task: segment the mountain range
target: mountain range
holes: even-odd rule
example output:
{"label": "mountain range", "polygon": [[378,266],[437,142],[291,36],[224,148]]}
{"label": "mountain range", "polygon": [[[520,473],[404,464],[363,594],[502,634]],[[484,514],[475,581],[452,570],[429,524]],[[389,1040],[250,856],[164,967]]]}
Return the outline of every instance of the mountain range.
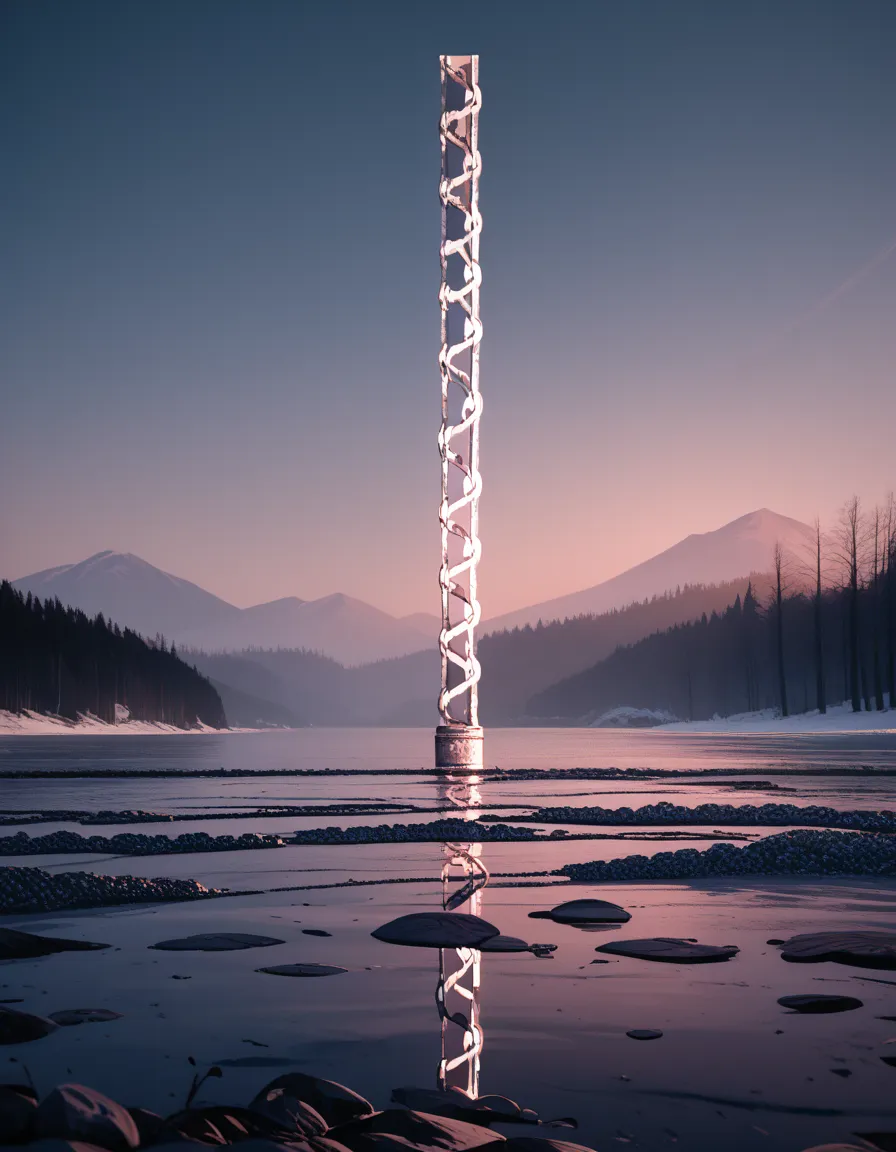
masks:
{"label": "mountain range", "polygon": [[[62,602],[152,637],[161,634],[180,647],[208,652],[236,652],[251,649],[303,649],[318,652],[350,667],[434,649],[439,627],[438,617],[421,612],[398,618],[340,592],[310,601],[289,597],[241,609],[186,580],[164,572],[131,553],[104,551],[76,564],[61,565],[13,581],[14,588],[43,598],[58,597]],[[802,557],[815,540],[812,527],[762,508],[711,532],[692,535],[658,555],[596,586],[486,620],[481,628],[484,634],[588,614],[603,614],[688,585],[719,584],[771,569],[774,545],[779,541],[786,552]]]}
{"label": "mountain range", "polygon": [[402,655],[436,645],[439,619],[420,612],[406,619],[396,618],[360,600],[338,593],[307,602],[293,596],[241,609],[188,581],[165,572],[130,553],[103,551],[81,562],[48,569],[12,582],[16,589],[45,599],[54,597],[93,616],[101,612],[109,620],[151,638],[160,635],[183,648],[211,651],[238,651],[249,648],[301,648],[321,652],[348,666]]}
{"label": "mountain range", "polygon": [[485,622],[484,631],[490,632],[557,620],[583,615],[602,614],[687,585],[727,583],[755,572],[772,571],[775,544],[779,542],[784,553],[798,560],[814,554],[815,532],[810,526],[766,509],[760,509],[739,518],[714,531],[691,535],[668,549],[612,578],[583,591],[572,593],[490,619]]}

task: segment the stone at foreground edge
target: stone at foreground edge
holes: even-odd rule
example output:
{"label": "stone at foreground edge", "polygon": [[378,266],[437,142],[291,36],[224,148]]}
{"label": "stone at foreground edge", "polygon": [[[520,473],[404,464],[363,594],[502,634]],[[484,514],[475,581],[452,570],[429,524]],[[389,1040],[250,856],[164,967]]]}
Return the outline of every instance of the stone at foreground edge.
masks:
{"label": "stone at foreground edge", "polygon": [[43,936],[6,928],[0,928],[0,960],[24,959],[37,957],[69,951],[86,951],[103,949],[111,947],[107,944]]}
{"label": "stone at foreground edge", "polygon": [[[448,1117],[397,1108],[390,1108],[332,1130],[332,1137],[355,1152],[381,1152],[385,1149],[397,1152],[408,1152],[412,1148],[441,1150],[441,1152],[462,1152],[485,1144],[504,1141],[504,1137],[479,1125]],[[387,1138],[396,1137],[394,1145]]]}
{"label": "stone at foreground edge", "polygon": [[[52,1089],[38,1105],[33,1088],[23,1085],[0,1087],[0,1103],[4,1092],[13,1094],[16,1109],[2,1114],[16,1123],[0,1133],[0,1140],[16,1139],[15,1147],[30,1147],[39,1152],[133,1152],[138,1148],[175,1152],[189,1145],[237,1144],[247,1152],[472,1152],[508,1143],[510,1152],[594,1152],[585,1146],[560,1140],[516,1137],[509,1140],[484,1125],[504,1120],[540,1124],[538,1115],[501,1096],[486,1096],[474,1101],[458,1090],[444,1093],[418,1089],[395,1089],[394,1097],[458,1106],[474,1114],[477,1122],[403,1107],[374,1112],[369,1102],[344,1085],[302,1073],[287,1073],[268,1084],[246,1107],[226,1103],[189,1106],[164,1117],[136,1105],[126,1108],[91,1088],[78,1084],[64,1084]],[[573,1119],[544,1122],[575,1127]]]}
{"label": "stone at foreground edge", "polygon": [[337,1082],[299,1072],[290,1072],[277,1077],[262,1089],[259,1096],[281,1089],[293,1097],[310,1105],[321,1115],[329,1126],[333,1127],[372,1114],[374,1110],[372,1104],[353,1090]]}
{"label": "stone at foreground edge", "polygon": [[812,962],[833,961],[853,966],[886,969],[896,969],[896,932],[846,930],[841,932],[813,933],[801,934],[784,941],[780,946],[783,959],[793,962]]}
{"label": "stone at foreground edge", "polygon": [[115,1152],[124,1152],[138,1147],[140,1141],[137,1125],[124,1107],[93,1089],[77,1084],[63,1084],[52,1090],[38,1106],[35,1125],[38,1136],[89,1141]]}
{"label": "stone at foreground edge", "polygon": [[0,1045],[10,1045],[30,1042],[45,1037],[58,1029],[58,1025],[51,1020],[0,1005]]}
{"label": "stone at foreground edge", "polygon": [[[507,1152],[593,1152],[589,1147],[567,1141],[545,1138],[525,1136],[515,1136],[507,1139],[505,1143]],[[501,1152],[505,1152],[502,1148]]]}

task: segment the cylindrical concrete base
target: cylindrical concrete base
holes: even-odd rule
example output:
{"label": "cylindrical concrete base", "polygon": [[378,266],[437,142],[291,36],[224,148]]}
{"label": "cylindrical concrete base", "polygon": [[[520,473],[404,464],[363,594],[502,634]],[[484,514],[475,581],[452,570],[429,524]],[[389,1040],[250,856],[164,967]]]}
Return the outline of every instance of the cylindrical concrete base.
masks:
{"label": "cylindrical concrete base", "polygon": [[458,724],[438,725],[435,734],[435,768],[461,768],[480,769],[483,765],[483,728]]}

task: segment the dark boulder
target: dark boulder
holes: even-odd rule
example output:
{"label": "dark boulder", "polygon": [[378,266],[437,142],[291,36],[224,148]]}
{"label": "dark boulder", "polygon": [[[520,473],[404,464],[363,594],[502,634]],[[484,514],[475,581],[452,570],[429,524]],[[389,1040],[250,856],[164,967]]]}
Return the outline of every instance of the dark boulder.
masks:
{"label": "dark boulder", "polygon": [[476,948],[486,940],[499,935],[499,929],[477,916],[454,912],[422,912],[402,916],[375,930],[371,935],[378,940],[396,945],[444,948]]}
{"label": "dark boulder", "polygon": [[573,925],[603,923],[624,923],[631,919],[630,913],[616,904],[599,899],[583,898],[563,903],[550,910],[550,918],[556,922]]}
{"label": "dark boulder", "polygon": [[208,1144],[235,1143],[258,1137],[263,1139],[284,1137],[281,1128],[252,1110],[241,1107],[226,1105],[212,1105],[185,1109],[166,1118],[163,1133],[159,1138],[172,1143],[179,1136],[185,1140]]}
{"label": "dark boulder", "polygon": [[834,1013],[854,1010],[863,1006],[863,1001],[852,997],[837,995],[811,994],[785,996],[778,999],[778,1004],[797,1013],[808,1014]]}
{"label": "dark boulder", "polygon": [[9,1045],[30,1042],[44,1037],[57,1030],[58,1025],[51,1020],[19,1011],[11,1008],[0,1006],[0,1045]]}
{"label": "dark boulder", "polygon": [[[389,1109],[341,1126],[332,1133],[334,1137],[354,1152],[409,1152],[413,1149],[441,1149],[447,1152],[459,1152],[497,1141],[503,1142],[505,1137],[484,1128],[480,1125],[449,1117],[402,1109]],[[395,1137],[394,1145],[388,1138]]]}
{"label": "dark boulder", "polygon": [[459,1089],[444,1091],[411,1087],[400,1087],[393,1090],[391,1098],[394,1102],[412,1110],[432,1115],[445,1116],[485,1126],[495,1122],[521,1122],[523,1110],[513,1101],[502,1096],[492,1095],[472,1099]]}
{"label": "dark boulder", "polygon": [[114,1152],[124,1152],[138,1147],[140,1140],[137,1125],[127,1109],[95,1090],[78,1084],[65,1084],[54,1088],[38,1106],[35,1124],[37,1135],[93,1143]]}
{"label": "dark boulder", "polygon": [[345,973],[349,970],[339,966],[311,963],[296,963],[265,967],[255,970],[260,973],[291,977],[303,977],[310,978],[327,976]]}
{"label": "dark boulder", "polygon": [[869,968],[896,969],[896,933],[879,931],[848,931],[837,932],[800,934],[781,943],[782,958],[791,962],[813,962],[834,961],[848,965]]}
{"label": "dark boulder", "polygon": [[299,1072],[290,1072],[278,1077],[267,1085],[255,1099],[279,1089],[287,1095],[312,1107],[330,1128],[373,1114],[373,1106],[365,1099],[350,1089],[338,1083]]}
{"label": "dark boulder", "polygon": [[590,1148],[579,1144],[561,1140],[528,1136],[517,1136],[506,1139],[506,1146],[510,1152],[593,1152]]}
{"label": "dark boulder", "polygon": [[0,1090],[0,1139],[4,1143],[26,1143],[32,1135],[37,1107],[37,1102],[34,1092],[29,1086],[19,1085],[1,1085]]}
{"label": "dark boulder", "polygon": [[174,951],[220,951],[241,950],[258,947],[267,947],[285,943],[281,939],[258,935],[239,933],[207,933],[163,941],[148,947],[159,950]]}
{"label": "dark boulder", "polygon": [[714,946],[673,938],[648,938],[628,941],[613,941],[594,949],[599,952],[661,962],[676,963],[701,963],[727,961],[734,957],[740,950],[734,946]]}
{"label": "dark boulder", "polygon": [[325,1135],[328,1129],[326,1121],[314,1107],[290,1094],[282,1087],[263,1090],[250,1102],[249,1109],[284,1131],[305,1138]]}
{"label": "dark boulder", "polygon": [[41,936],[12,929],[0,928],[0,960],[22,959],[38,957],[69,951],[90,951],[111,947],[106,944]]}

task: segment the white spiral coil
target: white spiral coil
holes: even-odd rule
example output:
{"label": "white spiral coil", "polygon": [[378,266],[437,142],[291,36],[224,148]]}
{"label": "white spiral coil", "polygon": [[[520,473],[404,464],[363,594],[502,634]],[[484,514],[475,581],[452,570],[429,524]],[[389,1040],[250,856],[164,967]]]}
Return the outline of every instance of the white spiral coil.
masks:
{"label": "white spiral coil", "polygon": [[[477,56],[441,56],[442,108],[440,127],[442,162],[440,189],[442,216],[440,309],[442,338],[439,359],[442,394],[442,424],[438,440],[442,463],[442,494],[440,508],[442,555],[440,574],[442,621],[439,642],[442,664],[442,687],[438,701],[442,724],[478,726],[478,688],[480,669],[475,650],[475,629],[480,619],[476,577],[481,548],[478,533],[478,503],[482,485],[478,465],[482,398],[479,389],[479,348],[482,332],[479,308],[480,277],[479,244],[482,222],[478,207],[478,190],[481,161],[478,149],[478,118],[481,105]],[[461,618],[452,623],[452,598],[461,605]],[[451,406],[461,400],[458,422],[450,423]],[[453,562],[449,551],[452,541],[462,555]],[[458,683],[450,684],[450,668],[459,672]],[[450,497],[460,481],[460,494]]]}

